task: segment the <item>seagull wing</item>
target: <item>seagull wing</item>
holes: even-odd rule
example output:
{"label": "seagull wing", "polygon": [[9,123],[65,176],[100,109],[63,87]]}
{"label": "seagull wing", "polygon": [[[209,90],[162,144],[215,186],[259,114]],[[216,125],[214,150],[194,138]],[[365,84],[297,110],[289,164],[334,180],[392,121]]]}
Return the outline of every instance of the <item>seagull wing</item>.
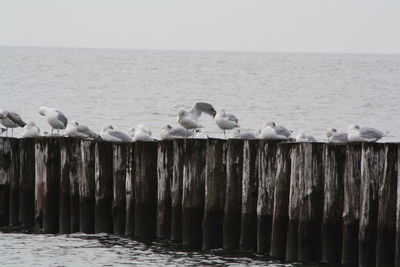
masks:
{"label": "seagull wing", "polygon": [[95,133],[86,126],[84,125],[78,125],[76,128],[77,132],[87,135],[91,137],[95,137],[98,135]]}
{"label": "seagull wing", "polygon": [[[172,128],[169,132],[170,135],[173,136],[180,136],[185,137],[186,135],[186,129],[185,129],[181,127],[174,127],[176,128]],[[187,135],[190,136],[192,135],[192,132],[190,131],[188,131]]]}
{"label": "seagull wing", "polygon": [[278,135],[282,135],[288,137],[291,135],[291,131],[290,131],[284,127],[279,125],[276,125],[275,130]]}
{"label": "seagull wing", "polygon": [[234,121],[234,122],[238,123],[238,118],[234,115],[230,113],[226,113],[226,115],[230,121]]}
{"label": "seagull wing", "polygon": [[173,106],[175,107],[173,108],[183,108],[187,110],[193,109],[192,108],[192,106],[184,104],[177,104]]}
{"label": "seagull wing", "polygon": [[133,138],[128,135],[122,132],[116,131],[109,131],[108,134],[122,141],[123,142],[131,142]]}
{"label": "seagull wing", "polygon": [[204,111],[204,113],[206,113],[211,116],[214,117],[216,112],[214,108],[210,103],[206,102],[196,102],[193,107],[190,111],[193,118],[198,119]]}
{"label": "seagull wing", "polygon": [[56,111],[58,120],[60,120],[64,125],[66,127],[68,123],[68,121],[64,114],[61,112],[57,110],[54,111]]}
{"label": "seagull wing", "polygon": [[9,119],[21,127],[24,127],[26,124],[18,114],[14,112],[9,112],[8,115]]}
{"label": "seagull wing", "polygon": [[360,130],[361,137],[365,138],[370,139],[376,138],[379,139],[385,136],[385,135],[382,131],[369,127],[362,127]]}

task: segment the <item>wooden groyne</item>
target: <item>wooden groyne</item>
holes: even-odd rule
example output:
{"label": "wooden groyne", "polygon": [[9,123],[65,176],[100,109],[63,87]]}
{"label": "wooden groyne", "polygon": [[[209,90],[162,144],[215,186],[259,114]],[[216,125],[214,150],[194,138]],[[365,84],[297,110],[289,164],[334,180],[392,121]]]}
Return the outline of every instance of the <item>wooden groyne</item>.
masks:
{"label": "wooden groyne", "polygon": [[19,226],[33,228],[39,232],[64,234],[76,232],[92,233],[105,232],[127,237],[174,242],[192,249],[207,250],[219,248],[229,251],[248,251],[285,261],[340,263],[382,267],[400,266],[400,218],[399,145],[391,143],[352,143],[343,145],[319,143],[283,143],[261,140],[247,140],[193,139],[153,142],[113,143],[57,137],[28,139],[0,138],[0,226]]}

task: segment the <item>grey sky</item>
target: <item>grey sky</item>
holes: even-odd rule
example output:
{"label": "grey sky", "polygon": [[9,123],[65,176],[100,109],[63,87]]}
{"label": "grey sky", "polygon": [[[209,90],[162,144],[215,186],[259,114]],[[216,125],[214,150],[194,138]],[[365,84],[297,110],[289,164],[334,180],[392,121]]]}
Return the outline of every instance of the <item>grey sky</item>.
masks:
{"label": "grey sky", "polygon": [[211,50],[266,51],[312,52],[400,53],[400,0],[273,0],[139,0],[12,0],[0,0],[0,45],[127,48]]}

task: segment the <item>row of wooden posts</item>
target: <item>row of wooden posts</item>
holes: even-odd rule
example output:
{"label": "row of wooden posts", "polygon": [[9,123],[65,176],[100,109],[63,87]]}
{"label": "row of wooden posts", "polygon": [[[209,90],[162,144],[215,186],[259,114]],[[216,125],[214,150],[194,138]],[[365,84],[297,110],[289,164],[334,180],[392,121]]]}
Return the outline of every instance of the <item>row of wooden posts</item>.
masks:
{"label": "row of wooden posts", "polygon": [[103,232],[151,240],[162,239],[180,243],[189,248],[207,250],[217,248],[229,250],[252,251],[285,261],[358,263],[358,266],[400,266],[400,198],[400,194],[398,144],[356,143],[341,145],[318,143],[282,143],[260,140],[248,140],[194,139],[153,142],[115,143],[55,137],[28,139],[0,138],[0,227],[5,225],[32,227],[45,233],[71,233],[75,232],[94,233]]}

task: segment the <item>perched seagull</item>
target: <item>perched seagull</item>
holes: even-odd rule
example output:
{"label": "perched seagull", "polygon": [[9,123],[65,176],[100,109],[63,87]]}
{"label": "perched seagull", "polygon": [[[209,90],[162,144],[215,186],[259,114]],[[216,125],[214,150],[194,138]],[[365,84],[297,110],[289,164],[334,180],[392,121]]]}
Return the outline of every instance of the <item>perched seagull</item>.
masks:
{"label": "perched seagull", "polygon": [[172,127],[172,126],[168,124],[161,127],[160,134],[161,140],[165,140],[178,139],[185,138],[186,134],[187,136],[188,137],[193,136],[194,133],[191,131],[187,133],[186,129],[181,127]]}
{"label": "perched seagull", "polygon": [[13,128],[22,127],[24,127],[26,124],[17,113],[13,112],[5,111],[6,110],[1,110],[0,113],[0,121],[6,128],[6,136],[8,136],[8,128],[11,128],[12,134],[11,132],[11,136],[13,136]]}
{"label": "perched seagull", "polygon": [[326,135],[329,143],[347,143],[348,141],[348,135],[347,133],[343,133],[339,132],[334,128],[330,128],[329,130],[328,128]]}
{"label": "perched seagull", "polygon": [[21,135],[21,138],[31,138],[36,137],[40,135],[40,131],[39,127],[34,123],[36,122],[31,121],[26,125],[24,126],[23,131]]}
{"label": "perched seagull", "polygon": [[69,137],[82,138],[92,138],[94,139],[98,137],[98,135],[87,127],[88,126],[82,125],[81,125],[77,122],[74,120],[70,120],[72,121],[69,121],[65,130],[65,135]]}
{"label": "perched seagull", "polygon": [[368,127],[361,127],[357,125],[353,124],[349,126],[348,131],[348,138],[349,142],[375,142],[383,137],[388,136],[383,132],[374,128]]}
{"label": "perched seagull", "polygon": [[203,126],[198,121],[203,112],[208,114],[213,117],[215,117],[216,113],[215,109],[213,107],[210,103],[204,102],[196,102],[193,106],[193,107],[186,105],[178,104],[174,107],[179,108],[177,114],[177,120],[180,125],[183,126],[186,130],[191,129],[195,129],[200,128]]}
{"label": "perched seagull", "polygon": [[109,126],[105,126],[100,132],[100,135],[101,139],[105,141],[116,142],[131,142],[133,141],[132,137],[122,132],[114,130],[114,129],[111,125],[107,125]]}
{"label": "perched seagull", "polygon": [[299,131],[298,135],[296,137],[296,142],[317,142],[315,138],[314,137],[310,135],[307,135],[303,132],[305,131]]}
{"label": "perched seagull", "polygon": [[256,139],[256,134],[252,132],[245,132],[240,129],[240,128],[237,128],[233,129],[231,138],[236,139]]}
{"label": "perched seagull", "polygon": [[238,122],[238,118],[234,115],[230,113],[226,113],[224,109],[222,109],[217,113],[216,114],[214,119],[219,128],[223,130],[225,139],[226,139],[226,130],[230,130],[239,127]]}
{"label": "perched seagull", "polygon": [[287,140],[291,134],[292,132],[287,129],[283,126],[277,125],[272,121],[267,121],[269,122],[266,122],[261,132],[261,139],[274,140]]}
{"label": "perched seagull", "polygon": [[152,135],[151,131],[142,124],[139,124],[134,131],[134,140],[137,141],[153,141],[155,140]]}
{"label": "perched seagull", "polygon": [[61,112],[52,108],[48,108],[43,106],[39,108],[39,114],[46,117],[48,123],[51,127],[52,128],[51,133],[52,134],[54,129],[58,129],[57,130],[58,133],[60,129],[65,129],[68,123],[68,121],[64,114]]}

